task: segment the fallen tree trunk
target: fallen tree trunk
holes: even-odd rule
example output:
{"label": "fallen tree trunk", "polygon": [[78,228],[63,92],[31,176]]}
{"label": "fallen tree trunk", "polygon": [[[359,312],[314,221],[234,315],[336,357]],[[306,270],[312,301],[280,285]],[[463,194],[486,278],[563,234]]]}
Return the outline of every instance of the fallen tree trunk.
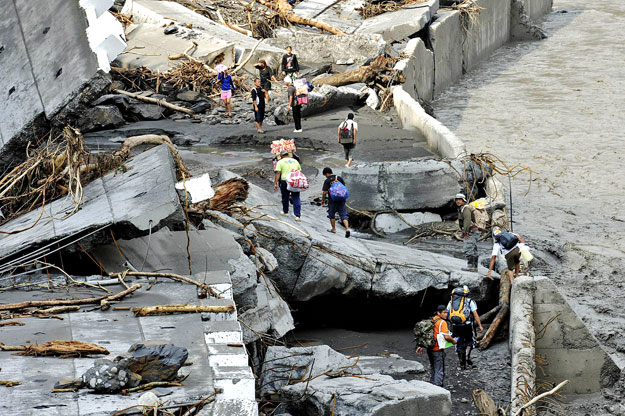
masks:
{"label": "fallen tree trunk", "polygon": [[4,322],[0,322],[0,327],[7,326],[22,326],[26,325],[22,322],[18,321],[8,321]]}
{"label": "fallen tree trunk", "polygon": [[5,351],[20,351],[17,355],[30,356],[49,356],[76,357],[100,354],[106,355],[110,354],[108,350],[96,344],[70,340],[55,340],[46,343],[34,345],[33,344],[21,346],[6,346],[0,342],[0,350]]}
{"label": "fallen tree trunk", "polygon": [[111,301],[120,299],[142,287],[140,284],[136,284],[128,289],[111,296],[103,296],[95,298],[64,300],[29,301],[11,304],[0,305],[0,311],[13,310],[17,310],[34,307],[57,306],[78,305],[99,303],[103,300]]}
{"label": "fallen tree trunk", "polygon": [[22,384],[18,381],[12,380],[0,380],[0,385],[2,385],[8,387],[12,387]]}
{"label": "fallen tree trunk", "polygon": [[500,326],[505,323],[509,312],[510,292],[511,288],[510,277],[512,272],[506,269],[501,273],[500,284],[498,312],[495,318],[481,341],[479,345],[481,350],[485,350],[491,342]]}
{"label": "fallen tree trunk", "polygon": [[132,98],[149,103],[158,105],[167,108],[171,109],[175,111],[183,112],[192,116],[195,116],[195,112],[189,109],[172,104],[160,99],[142,96],[137,93],[132,93],[127,91],[116,89],[111,90],[116,93],[126,95]]}
{"label": "fallen tree trunk", "polygon": [[221,306],[193,305],[183,304],[185,305],[163,305],[143,307],[136,307],[132,309],[133,313],[137,316],[158,315],[180,313],[233,313],[235,309],[233,304]]}
{"label": "fallen tree trunk", "polygon": [[480,321],[483,323],[496,315],[499,311],[501,307],[502,306],[498,305],[494,307],[494,308],[480,316]]}
{"label": "fallen tree trunk", "polygon": [[478,410],[480,415],[487,416],[498,416],[497,409],[494,401],[484,390],[480,389],[474,389],[472,393],[473,400]]}
{"label": "fallen tree trunk", "polygon": [[336,35],[344,35],[345,33],[334,27],[325,23],[312,19],[303,17],[293,13],[292,8],[286,0],[278,0],[274,2],[266,0],[257,0],[258,3],[278,12],[279,15],[291,23],[314,27]]}
{"label": "fallen tree trunk", "polygon": [[322,85],[341,86],[356,83],[365,83],[372,79],[379,72],[385,69],[387,65],[387,58],[383,56],[379,56],[368,65],[349,71],[321,78],[312,82],[316,85]]}
{"label": "fallen tree trunk", "polygon": [[133,136],[125,139],[120,148],[114,153],[114,157],[118,157],[124,160],[128,158],[132,149],[141,145],[155,145],[166,144],[175,160],[178,172],[177,173],[177,177],[181,177],[183,174],[186,178],[191,176],[187,168],[178,151],[171,141],[168,136],[164,135],[147,134],[145,135]]}

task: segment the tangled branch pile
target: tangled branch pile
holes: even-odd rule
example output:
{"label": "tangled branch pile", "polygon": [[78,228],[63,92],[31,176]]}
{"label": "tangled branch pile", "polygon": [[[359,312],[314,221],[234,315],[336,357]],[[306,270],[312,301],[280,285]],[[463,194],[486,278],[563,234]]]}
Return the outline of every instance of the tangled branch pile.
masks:
{"label": "tangled branch pile", "polygon": [[356,10],[358,10],[362,17],[366,19],[372,17],[389,12],[393,12],[399,10],[404,7],[411,4],[420,3],[427,1],[425,0],[366,0],[364,5]]}
{"label": "tangled branch pile", "polygon": [[206,210],[229,211],[234,205],[247,199],[249,188],[249,184],[246,180],[239,178],[231,178],[221,183],[215,187],[215,194],[210,200],[197,203],[190,205],[189,210],[190,213],[202,216]]}
{"label": "tangled branch pile", "polygon": [[26,161],[17,166],[0,180],[0,208],[5,216],[4,222],[37,208],[41,210],[39,218],[26,228],[10,232],[0,231],[0,233],[11,234],[22,232],[35,226],[43,215],[46,204],[60,197],[66,197],[72,202],[73,208],[67,212],[67,207],[63,207],[62,218],[67,218],[77,211],[83,199],[83,186],[115,169],[125,169],[124,162],[130,155],[130,149],[145,144],[167,144],[177,164],[178,178],[191,176],[175,148],[167,136],[148,135],[131,137],[124,142],[119,150],[111,154],[103,153],[91,154],[84,150],[84,143],[80,131],[69,126],[64,128],[62,134],[55,137],[50,134],[48,141],[32,152],[27,148]]}
{"label": "tangled branch pile", "polygon": [[477,4],[476,0],[465,0],[460,3],[456,5],[451,6],[451,9],[458,10],[460,14],[461,27],[465,32],[469,30],[474,24],[478,22],[480,13],[483,8]]}
{"label": "tangled branch pile", "polygon": [[[220,93],[220,88],[215,73],[202,63],[193,61],[180,63],[180,64],[174,68],[164,73],[156,73],[145,67],[133,68],[124,68],[112,67],[111,73],[114,80],[122,82],[125,90],[137,92],[142,91],[153,91],[157,93],[163,93],[167,94],[171,92],[186,89],[208,95],[216,95]],[[232,76],[234,83],[238,91],[247,91],[242,77]]]}

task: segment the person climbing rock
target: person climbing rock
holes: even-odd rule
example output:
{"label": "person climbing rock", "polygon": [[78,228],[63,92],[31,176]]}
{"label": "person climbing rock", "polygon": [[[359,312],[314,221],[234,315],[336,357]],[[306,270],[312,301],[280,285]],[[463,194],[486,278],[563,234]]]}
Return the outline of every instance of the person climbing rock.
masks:
{"label": "person climbing rock", "polygon": [[[338,213],[340,219],[345,227],[345,237],[349,238],[351,234],[349,227],[347,210],[346,205],[346,199],[342,190],[345,189],[345,183],[342,177],[333,174],[332,168],[325,167],[322,172],[322,173],[326,178],[322,186],[322,206],[324,206],[326,201],[328,202],[328,218],[330,219],[331,227],[328,231],[332,233],[336,233],[336,214]],[[336,185],[334,189],[332,186],[337,182],[344,186]]]}
{"label": "person climbing rock", "polygon": [[451,299],[447,306],[448,318],[452,325],[452,336],[458,339],[455,347],[459,360],[461,369],[465,370],[468,365],[473,368],[473,363],[470,356],[475,344],[474,335],[474,324],[477,324],[480,332],[484,332],[477,310],[477,304],[469,297],[470,293],[467,286],[455,288],[452,292]]}
{"label": "person climbing rock", "polygon": [[457,342],[450,334],[447,322],[448,312],[447,308],[443,305],[438,305],[436,313],[432,319],[433,329],[433,342],[427,343],[431,345],[426,348],[419,346],[416,350],[417,354],[421,355],[424,349],[426,349],[430,365],[430,383],[438,386],[443,387],[445,372],[445,359],[446,355],[445,350],[438,345],[437,339],[439,334],[443,334],[445,340],[454,344]]}
{"label": "person climbing rock", "polygon": [[486,277],[490,278],[497,257],[500,253],[504,255],[507,263],[508,270],[514,273],[514,277],[510,276],[511,284],[518,276],[520,269],[521,249],[519,245],[524,243],[524,239],[519,235],[515,233],[509,232],[499,227],[494,227],[492,233],[494,243],[488,272]]}
{"label": "person climbing rock", "polygon": [[478,268],[478,249],[477,244],[480,233],[479,229],[476,223],[475,214],[475,208],[467,203],[467,197],[463,194],[460,193],[455,196],[455,202],[459,209],[458,221],[460,230],[462,232],[463,240],[463,252],[467,259],[467,267],[461,269],[466,271],[477,272]]}

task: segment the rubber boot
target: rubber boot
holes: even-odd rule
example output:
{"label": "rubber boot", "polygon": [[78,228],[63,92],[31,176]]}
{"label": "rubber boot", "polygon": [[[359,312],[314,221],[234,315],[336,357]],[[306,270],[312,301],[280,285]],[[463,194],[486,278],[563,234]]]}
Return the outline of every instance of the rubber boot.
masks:
{"label": "rubber boot", "polygon": [[461,370],[466,370],[466,363],[467,365],[466,358],[466,354],[463,352],[458,352],[458,356]]}
{"label": "rubber boot", "polygon": [[470,355],[472,351],[472,348],[469,347],[467,350],[466,358],[466,362],[470,368],[475,368],[475,367],[471,359],[470,360]]}
{"label": "rubber boot", "polygon": [[478,263],[479,265],[478,261],[479,257],[477,256],[473,256],[473,267],[477,273],[478,267]]}
{"label": "rubber boot", "polygon": [[474,271],[473,266],[473,257],[471,256],[470,255],[467,259],[467,267],[460,268],[462,269],[460,270],[467,271]]}

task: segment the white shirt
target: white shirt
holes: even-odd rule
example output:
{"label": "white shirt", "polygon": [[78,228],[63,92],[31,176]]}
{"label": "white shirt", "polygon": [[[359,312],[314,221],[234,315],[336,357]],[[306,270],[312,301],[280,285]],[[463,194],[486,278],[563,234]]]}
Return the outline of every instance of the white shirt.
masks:
{"label": "white shirt", "polygon": [[[504,256],[506,255],[517,247],[519,243],[515,244],[515,246],[510,249],[509,250],[504,248],[500,243],[495,240],[492,251],[491,256],[496,256],[501,252]],[[518,234],[513,233],[518,239],[519,235]]]}
{"label": "white shirt", "polygon": [[340,126],[341,128],[346,127],[353,130],[354,131],[358,131],[358,124],[354,120],[348,119],[344,121],[343,121]]}

